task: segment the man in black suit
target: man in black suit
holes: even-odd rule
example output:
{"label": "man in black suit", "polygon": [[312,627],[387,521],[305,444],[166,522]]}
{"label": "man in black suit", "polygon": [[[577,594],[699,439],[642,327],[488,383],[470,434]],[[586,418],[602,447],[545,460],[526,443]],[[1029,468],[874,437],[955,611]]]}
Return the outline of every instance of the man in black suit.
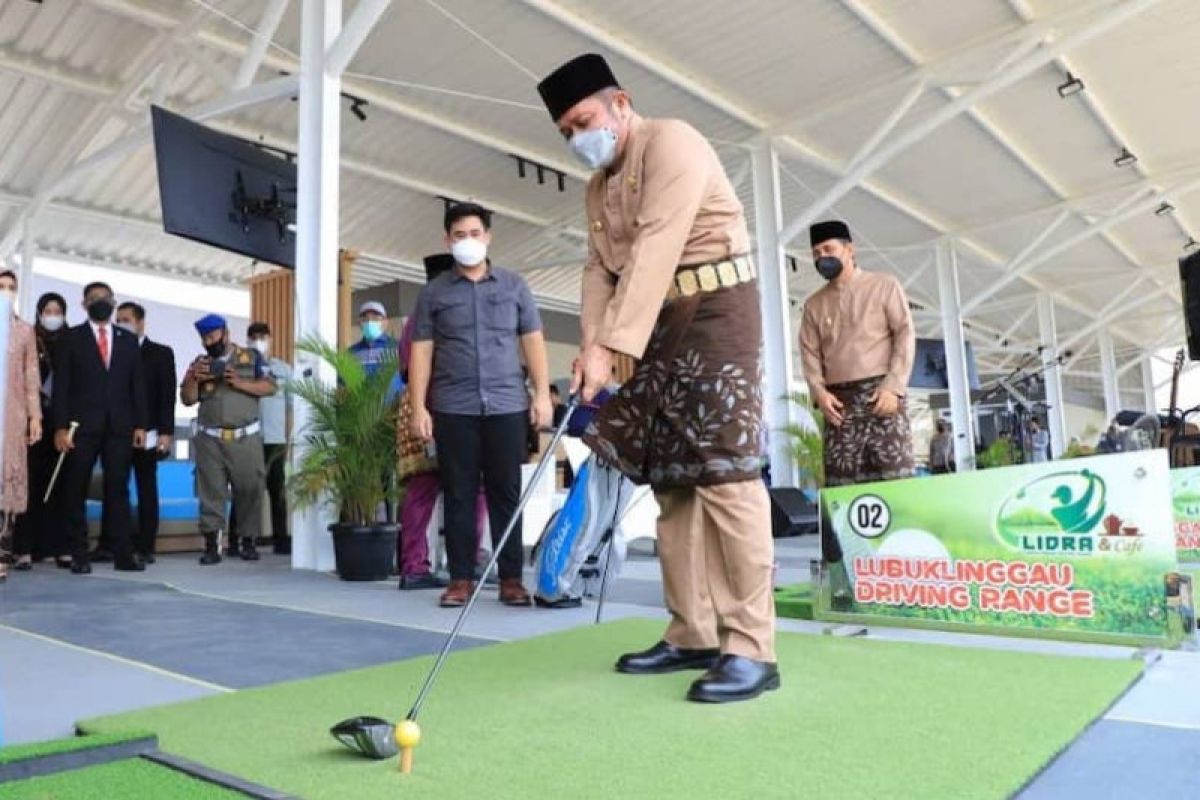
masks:
{"label": "man in black suit", "polygon": [[138,509],[138,528],[133,547],[147,563],[155,563],[155,546],[160,520],[160,513],[157,480],[157,465],[160,460],[169,456],[173,441],[177,377],[174,353],[170,347],[154,342],[145,335],[145,308],[136,302],[124,302],[117,307],[115,325],[137,336],[142,357],[148,419],[148,428],[145,447],[133,450],[132,461],[137,487]]}
{"label": "man in black suit", "polygon": [[[143,363],[136,336],[110,324],[114,308],[112,289],[107,284],[96,282],[84,287],[84,304],[89,320],[66,331],[55,352],[52,406],[56,450],[68,453],[61,477],[67,529],[73,552],[72,573],[90,574],[85,506],[92,472],[97,458],[102,459],[105,515],[109,523],[116,570],[143,571],[145,563],[132,547],[128,483],[131,459],[130,442],[135,450],[145,446],[147,418]],[[72,439],[69,431],[72,422],[79,424]]]}

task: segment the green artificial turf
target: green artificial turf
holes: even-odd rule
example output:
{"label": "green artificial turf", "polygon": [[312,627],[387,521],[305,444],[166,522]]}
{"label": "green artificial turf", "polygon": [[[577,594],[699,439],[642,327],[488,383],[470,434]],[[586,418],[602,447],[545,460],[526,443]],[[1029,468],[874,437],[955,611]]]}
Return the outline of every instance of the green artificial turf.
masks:
{"label": "green artificial turf", "polygon": [[148,737],[154,735],[148,731],[129,730],[100,735],[65,738],[41,742],[0,747],[0,764],[4,764],[63,753],[90,749]]}
{"label": "green artificial turf", "polygon": [[809,620],[814,619],[813,610],[814,598],[810,582],[800,583],[777,587],[774,593],[775,608],[777,616],[791,618]]}
{"label": "green artificial turf", "polygon": [[688,703],[683,697],[695,673],[629,677],[612,671],[614,655],[658,639],[661,622],[625,620],[522,641],[453,652],[420,718],[423,734],[412,776],[399,775],[396,761],[372,762],[347,751],[327,734],[329,726],[355,714],[402,718],[431,662],[429,657],[166,706],[82,723],[85,731],[155,730],[161,749],[274,788],[308,798],[471,798],[481,797],[644,798],[848,798],[853,797],[1002,798],[1014,792],[1110,705],[1140,673],[1141,663],[793,634],[777,637],[784,688],[753,702],[716,706]]}
{"label": "green artificial turf", "polygon": [[190,800],[234,800],[245,795],[188,776],[175,770],[137,758],[133,758],[47,776],[12,782],[0,786],[0,796],[6,800],[147,800],[151,799]]}

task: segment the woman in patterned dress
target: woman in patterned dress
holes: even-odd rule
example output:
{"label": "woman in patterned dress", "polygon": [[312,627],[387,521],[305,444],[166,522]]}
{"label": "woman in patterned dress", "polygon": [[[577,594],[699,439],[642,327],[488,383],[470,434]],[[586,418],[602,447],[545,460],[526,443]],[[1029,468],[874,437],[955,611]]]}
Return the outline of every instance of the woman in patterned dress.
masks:
{"label": "woman in patterned dress", "polygon": [[[6,394],[3,451],[0,455],[0,580],[6,578],[9,558],[9,542],[15,518],[26,510],[28,495],[27,446],[42,438],[42,414],[39,396],[40,382],[35,335],[32,327],[18,318],[13,310],[9,323],[8,366],[4,389]],[[0,271],[0,292],[7,296],[11,304],[16,300],[17,278],[11,270]]]}

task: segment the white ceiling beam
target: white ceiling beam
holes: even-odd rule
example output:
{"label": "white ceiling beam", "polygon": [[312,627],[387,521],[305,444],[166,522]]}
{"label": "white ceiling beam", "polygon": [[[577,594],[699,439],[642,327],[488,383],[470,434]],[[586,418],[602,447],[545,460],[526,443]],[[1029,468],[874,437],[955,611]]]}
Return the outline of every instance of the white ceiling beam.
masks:
{"label": "white ceiling beam", "polygon": [[234,90],[245,88],[251,84],[260,68],[289,4],[289,0],[268,0],[261,15],[250,43],[243,56],[230,88]]}
{"label": "white ceiling beam", "polygon": [[1141,289],[1146,280],[1144,276],[1131,283],[1102,309],[1096,319],[1071,334],[1071,336],[1059,343],[1059,351],[1065,351],[1073,347],[1120,315],[1144,305],[1151,300],[1155,299],[1155,295],[1145,291],[1138,297],[1129,302],[1129,298]]}
{"label": "white ceiling beam", "polygon": [[[1134,153],[1139,151],[1138,145],[1120,131],[1093,87],[1088,87],[1072,97],[1081,101],[1115,145],[1130,148]],[[1195,228],[1187,223],[1182,210],[1177,207],[1172,216],[1173,221],[1186,239],[1194,236]],[[1034,15],[1026,0],[1009,0],[1009,5],[1020,18],[1027,22],[1031,21]],[[1074,67],[1067,55],[1063,54],[1056,61],[1063,71],[1078,76],[1082,72]],[[1139,160],[1133,164],[1134,170],[1144,179],[1153,184],[1157,183],[1149,175],[1145,164]],[[1162,184],[1157,184],[1154,188],[1161,188]]]}
{"label": "white ceiling beam", "polygon": [[1083,230],[1045,249],[1030,257],[964,304],[964,311],[968,312],[978,307],[981,303],[1019,278],[1070,249],[1102,232],[1156,207],[1167,195],[1184,194],[1200,187],[1200,178],[1195,178],[1178,186],[1156,192],[1138,202],[1134,202],[1142,193],[1138,193],[1121,204],[1120,209],[1111,215],[1093,223]]}
{"label": "white ceiling beam", "polygon": [[[648,48],[635,46],[630,38],[605,29],[548,0],[522,0],[529,6],[613,52],[617,53],[744,124],[762,130],[766,128],[763,120],[728,98],[703,85],[649,52]],[[915,203],[864,179],[859,187],[935,231],[945,232],[953,226],[936,219],[932,212],[917,207]],[[839,174],[840,168],[831,159],[792,136],[781,136],[774,140],[776,145],[789,154],[832,174]],[[1062,297],[1037,280],[1027,280],[1031,285],[1053,295],[1063,306],[1092,317],[1094,313],[1070,298]],[[958,240],[977,254],[986,254],[987,263],[1002,263],[1003,259],[979,243]],[[1057,43],[1059,49],[1079,44],[1079,34],[1075,34],[1070,41],[1065,39]],[[1023,29],[1005,37],[1017,41],[1029,34],[1028,30]],[[905,86],[911,79],[910,73],[901,80]],[[1078,16],[1078,9],[1071,9],[1071,16]],[[1114,333],[1132,339],[1114,328]],[[1141,4],[1158,0],[1136,0]],[[1039,23],[1039,27],[1052,28],[1047,24]]]}
{"label": "white ceiling beam", "polygon": [[[959,81],[961,69],[956,66],[960,61],[977,59],[979,54],[1012,45],[1019,46],[1031,40],[1036,43],[1056,29],[1104,5],[1110,4],[1112,0],[1096,0],[1085,2],[1080,1],[1065,10],[1029,24],[1014,27],[998,32],[990,32],[966,41],[926,62],[916,69],[906,67],[873,77],[863,85],[838,87],[828,95],[806,104],[808,108],[796,117],[776,122],[770,129],[771,135],[788,135],[792,132],[838,116],[853,108],[877,104],[894,95],[916,77],[922,77],[931,85],[946,85],[956,82],[976,82],[979,78],[974,74],[969,81]],[[875,31],[870,22],[871,15],[864,15],[863,20],[878,35],[887,41],[889,36],[895,39],[893,47],[911,62],[920,60],[914,50],[885,26]],[[853,14],[855,7],[845,6]]]}
{"label": "white ceiling beam", "polygon": [[[341,82],[345,91],[367,101],[372,107],[500,153],[515,155],[547,166],[581,182],[586,182],[592,174],[560,153],[540,152],[514,141],[506,140],[489,131],[478,128],[464,121],[445,116],[407,102],[392,94],[382,91],[374,84],[348,77]],[[159,8],[152,8],[137,0],[86,0],[90,3],[106,10],[158,28],[171,27],[179,23],[178,17]],[[247,46],[247,38],[205,28],[194,30],[195,39],[205,46],[232,56],[241,57]],[[274,70],[296,73],[299,68],[298,60],[288,55],[268,48],[263,65]]]}
{"label": "white ceiling beam", "polygon": [[1071,216],[1070,210],[1064,209],[1033,239],[1004,265],[1003,272],[1011,273],[1033,254],[1036,250],[1042,246],[1048,238],[1054,234]]}
{"label": "white ceiling beam", "polygon": [[[1059,198],[1067,198],[1068,192],[1053,177],[1046,167],[1037,163],[1031,155],[1016,145],[1016,139],[1004,130],[978,107],[971,107],[964,113],[1031,174]],[[873,10],[867,7],[862,0],[841,0],[842,4],[858,17],[866,25],[918,69],[922,66],[920,54],[914,50]],[[1107,230],[1097,234],[1102,237],[1133,266],[1143,269],[1148,268]],[[1022,43],[991,72],[988,79],[1001,74],[1011,65],[1019,61],[1029,49]],[[949,101],[953,101],[961,95],[958,89],[942,86],[941,90]],[[1168,296],[1173,297],[1173,289],[1156,279],[1154,284]],[[1032,19],[1026,18],[1022,21],[1027,25],[1032,23]],[[1035,47],[1041,37],[1032,37]]]}
{"label": "white ceiling beam", "polygon": [[20,214],[0,240],[0,260],[5,259],[15,250],[26,220],[36,216],[55,195],[55,190],[62,177],[72,169],[73,162],[84,152],[111,117],[123,114],[128,101],[136,95],[154,69],[160,67],[163,57],[174,50],[206,12],[202,9],[197,9],[171,29],[163,30],[138,52],[126,69],[127,78],[115,94],[105,101],[93,106],[83,123],[76,128],[68,142],[57,153],[39,183],[33,200]]}
{"label": "white ceiling beam", "polygon": [[0,72],[8,72],[21,77],[27,77],[60,87],[87,97],[104,100],[110,97],[120,90],[119,85],[100,76],[72,68],[34,56],[20,54],[6,47],[0,47]]}
{"label": "white ceiling beam", "polygon": [[143,259],[128,259],[121,256],[71,248],[65,248],[39,243],[35,250],[35,257],[74,262],[104,268],[117,269],[143,274],[169,277],[205,285],[218,285],[235,288],[244,288],[244,279],[249,276],[249,260],[244,275],[217,270],[188,267]]}
{"label": "white ceiling beam", "polygon": [[977,104],[1016,83],[1062,54],[1089,42],[1130,18],[1141,13],[1162,0],[1129,0],[1099,13],[1080,29],[1067,34],[1014,63],[1005,71],[997,74],[955,98],[871,153],[855,167],[845,172],[835,184],[784,229],[781,238],[786,244],[864,180],[895,157]]}
{"label": "white ceiling beam", "polygon": [[956,237],[961,238],[1064,210],[1070,210],[1085,218],[1101,216],[1111,213],[1112,199],[1116,196],[1126,196],[1139,190],[1150,191],[1162,185],[1176,183],[1200,173],[1200,163],[1191,163],[1144,178],[1099,186],[1076,195],[1047,204],[964,223],[950,232]]}
{"label": "white ceiling beam", "polygon": [[[45,212],[51,214],[61,214],[70,218],[101,224],[128,227],[145,232],[162,232],[162,220],[140,216],[121,214],[98,208],[60,201],[53,201],[46,206]],[[11,207],[23,207],[33,199],[31,195],[17,194],[0,190],[0,205]]]}
{"label": "white ceiling beam", "polygon": [[391,0],[360,0],[351,15],[345,22],[338,36],[326,52],[326,70],[328,74],[340,77],[391,3]]}

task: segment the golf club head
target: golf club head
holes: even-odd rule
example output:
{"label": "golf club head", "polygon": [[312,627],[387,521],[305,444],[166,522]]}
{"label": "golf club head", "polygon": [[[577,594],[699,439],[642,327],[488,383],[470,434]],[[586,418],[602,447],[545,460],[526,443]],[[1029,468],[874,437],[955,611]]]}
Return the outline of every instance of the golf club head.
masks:
{"label": "golf club head", "polygon": [[382,719],[368,716],[361,716],[344,720],[331,728],[330,733],[341,743],[367,757],[378,760],[389,758],[396,755],[399,751],[394,739],[394,725]]}

